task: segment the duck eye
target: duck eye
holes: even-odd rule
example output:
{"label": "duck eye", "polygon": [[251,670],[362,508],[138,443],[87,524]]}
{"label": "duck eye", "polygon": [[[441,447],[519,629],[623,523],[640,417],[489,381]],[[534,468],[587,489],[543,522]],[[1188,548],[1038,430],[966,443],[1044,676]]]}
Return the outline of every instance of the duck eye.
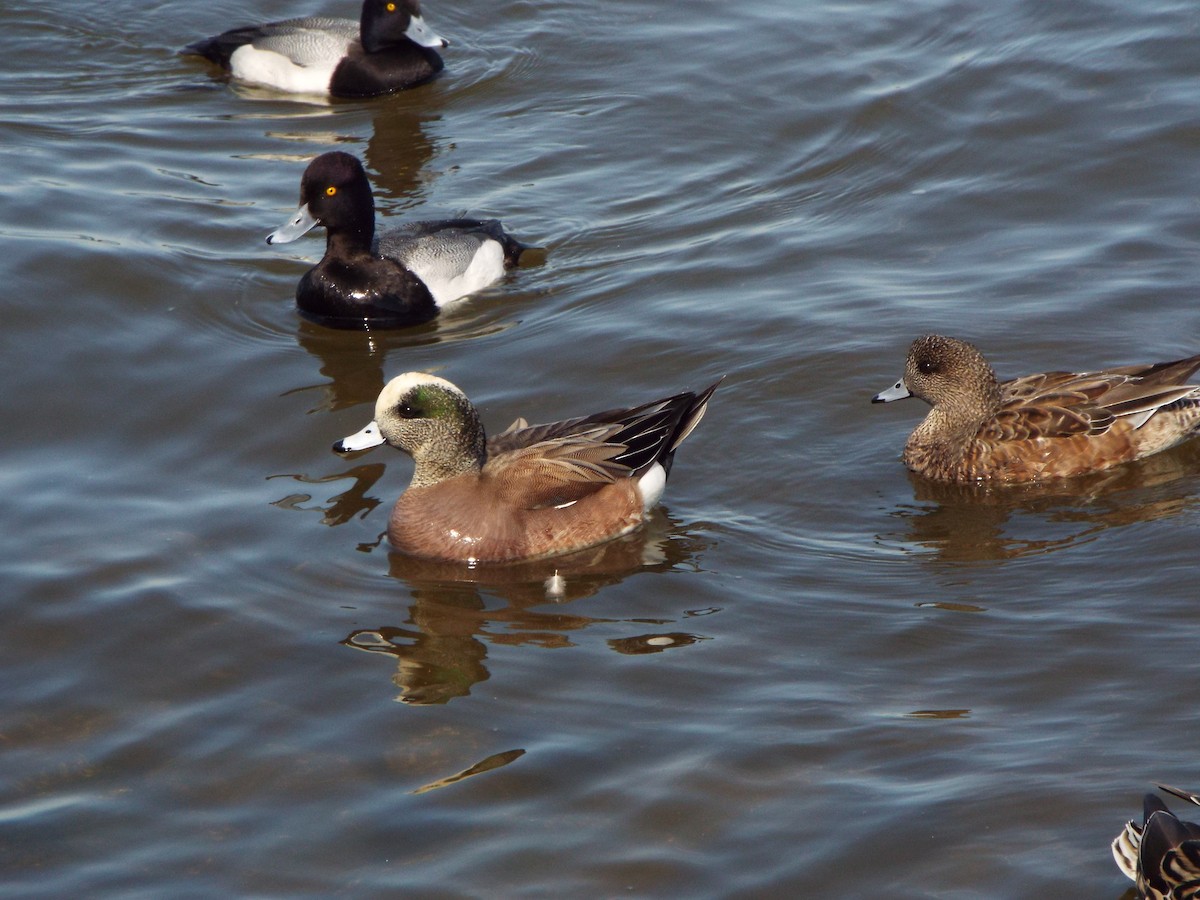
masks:
{"label": "duck eye", "polygon": [[920,373],[928,375],[934,373],[937,369],[936,365],[932,362],[928,361],[920,361],[917,367]]}
{"label": "duck eye", "polygon": [[390,12],[395,12],[396,8],[396,4],[391,2],[386,4],[386,8],[387,12],[392,13]]}
{"label": "duck eye", "polygon": [[421,417],[419,410],[409,403],[403,403],[398,406],[397,411],[401,418],[412,419]]}
{"label": "duck eye", "polygon": [[337,192],[337,188],[334,186],[328,186],[325,190],[325,194],[328,196],[334,196]]}

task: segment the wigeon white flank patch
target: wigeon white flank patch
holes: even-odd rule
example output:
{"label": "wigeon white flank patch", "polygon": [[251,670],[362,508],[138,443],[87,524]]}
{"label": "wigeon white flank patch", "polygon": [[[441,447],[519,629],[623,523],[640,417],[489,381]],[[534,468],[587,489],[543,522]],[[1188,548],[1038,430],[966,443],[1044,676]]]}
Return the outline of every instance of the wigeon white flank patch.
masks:
{"label": "wigeon white flank patch", "polygon": [[666,471],[660,463],[654,463],[641,477],[638,481],[638,486],[642,499],[644,512],[648,512],[658,505],[665,490],[666,480]]}
{"label": "wigeon white flank patch", "polygon": [[267,86],[294,93],[327,94],[333,73],[339,60],[313,66],[298,66],[286,56],[272,51],[258,49],[247,43],[234,51],[230,58],[230,71],[236,78],[248,82]]}

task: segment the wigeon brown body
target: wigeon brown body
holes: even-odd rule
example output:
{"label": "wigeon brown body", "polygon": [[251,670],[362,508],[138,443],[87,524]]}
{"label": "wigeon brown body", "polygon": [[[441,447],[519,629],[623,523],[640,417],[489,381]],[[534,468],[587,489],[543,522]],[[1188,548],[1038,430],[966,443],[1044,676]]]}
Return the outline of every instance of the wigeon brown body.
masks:
{"label": "wigeon brown body", "polygon": [[1160,364],[1117,367],[1091,373],[1047,372],[1000,383],[980,351],[965,341],[929,334],[912,342],[901,381],[874,397],[872,402],[885,402],[915,395],[933,407],[906,442],[902,458],[909,470],[938,481],[1020,483],[1087,474],[1163,451],[1196,435],[1200,428],[1200,384],[1192,380],[1200,364],[1200,356]]}
{"label": "wigeon brown body", "polygon": [[[1127,822],[1125,828],[1112,843],[1113,856],[1120,870],[1136,883],[1139,897],[1148,900],[1195,900],[1200,897],[1200,824],[1179,820],[1155,794],[1145,794],[1143,822],[1140,826],[1133,821]],[[1160,789],[1200,806],[1200,795],[1159,784]]]}
{"label": "wigeon brown body", "polygon": [[488,439],[474,407],[460,389],[443,379],[419,372],[394,377],[378,397],[374,421],[360,432],[333,445],[337,452],[361,450],[386,442],[413,455],[415,466],[412,482],[393,508],[388,527],[388,539],[397,550],[414,556],[471,563],[510,562],[558,555],[605,542],[638,528],[661,497],[675,450],[699,423],[717,383],[698,393],[684,392],[632,408],[616,409],[564,421],[531,426],[521,418],[502,433]]}

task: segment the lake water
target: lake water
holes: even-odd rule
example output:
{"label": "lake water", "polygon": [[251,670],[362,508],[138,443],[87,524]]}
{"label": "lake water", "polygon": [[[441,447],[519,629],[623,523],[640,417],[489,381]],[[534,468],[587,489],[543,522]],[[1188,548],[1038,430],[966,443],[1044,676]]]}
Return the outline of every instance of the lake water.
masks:
{"label": "lake water", "polygon": [[[427,2],[426,20],[452,43],[438,81],[391,98],[318,105],[229,84],[177,48],[234,24],[318,13],[357,15],[354,1],[9,3],[0,8],[4,410],[0,742],[0,869],[5,897],[668,897],[1111,898],[1128,890],[1107,848],[1154,779],[1198,788],[1200,445],[1054,489],[996,492],[935,488],[908,476],[897,457],[923,405],[867,403],[899,376],[908,342],[933,329],[975,341],[1005,374],[1171,359],[1200,351],[1200,130],[1196,111],[1200,9],[1194,2],[715,2]],[[558,564],[474,573],[391,558],[380,536],[412,463],[389,448],[344,460],[329,445],[365,424],[384,380],[406,370],[434,371],[462,386],[493,430],[650,399],[726,375],[703,424],[679,453],[663,509],[644,534]],[[306,160],[336,146],[365,160],[383,224],[453,214],[495,215],[542,254],[435,325],[370,337],[303,324],[291,302],[296,281],[324,249],[320,234],[277,248],[263,240],[294,209]],[[557,565],[567,584],[557,600],[542,585]]]}

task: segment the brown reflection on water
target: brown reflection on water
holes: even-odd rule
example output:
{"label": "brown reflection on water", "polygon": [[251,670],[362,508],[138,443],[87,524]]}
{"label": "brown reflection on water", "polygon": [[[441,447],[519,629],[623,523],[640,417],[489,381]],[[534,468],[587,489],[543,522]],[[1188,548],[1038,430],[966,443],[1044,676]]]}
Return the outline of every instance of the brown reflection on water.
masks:
{"label": "brown reflection on water", "polygon": [[938,560],[949,562],[995,561],[1051,552],[1091,540],[1105,529],[1177,516],[1200,502],[1196,495],[1200,480],[1200,440],[1170,451],[1091,476],[1044,485],[1001,488],[976,485],[954,485],[932,482],[909,473],[917,505],[900,507],[892,513],[907,528],[903,533],[881,534],[878,538],[932,551]]}
{"label": "brown reflection on water", "polygon": [[394,102],[373,105],[374,121],[363,155],[378,207],[382,198],[407,199],[416,197],[429,179],[429,171],[437,148],[427,134],[427,124],[441,119],[437,105],[431,102],[441,97],[437,91],[425,91],[421,97],[403,96]]}
{"label": "brown reflection on water", "polygon": [[[689,564],[709,543],[674,525],[660,509],[647,527],[634,534],[569,556],[514,565],[470,568],[459,564],[415,559],[391,553],[389,574],[410,586],[412,601],[404,624],[356,630],[339,642],[348,647],[395,657],[396,669],[393,679],[402,702],[419,705],[444,703],[470,693],[472,686],[491,677],[485,663],[488,643],[559,648],[574,646],[570,636],[596,624],[623,621],[568,613],[560,604],[582,599],[637,572],[662,572]],[[654,634],[608,642],[618,652],[656,652],[652,649],[632,650],[640,642],[647,648],[667,649]],[[686,646],[701,638],[695,634],[667,633],[671,646]],[[506,604],[498,608],[487,598],[499,596]],[[553,604],[548,610],[532,608]]]}
{"label": "brown reflection on water", "polygon": [[[431,322],[405,329],[364,332],[323,328],[298,317],[296,335],[299,345],[317,360],[320,374],[328,380],[323,383],[299,387],[287,393],[317,391],[320,398],[310,411],[334,411],[364,404],[373,406],[386,381],[404,369],[384,370],[389,353],[442,342],[469,340],[506,331],[513,323],[497,318],[505,314],[502,302],[493,306],[483,298],[456,304]],[[493,290],[504,291],[511,286],[502,280]],[[300,269],[296,280],[304,273]]]}
{"label": "brown reflection on water", "polygon": [[620,639],[612,639],[608,641],[609,646],[616,651],[628,655],[638,655],[663,652],[665,650],[690,645],[707,638],[694,634],[682,632],[667,632],[646,634]]}
{"label": "brown reflection on water", "polygon": [[926,709],[924,710],[917,710],[907,713],[906,717],[910,718],[925,719],[965,719],[970,717],[971,709]]}
{"label": "brown reflection on water", "polygon": [[422,794],[437,789],[449,786],[470,777],[500,768],[514,761],[524,755],[526,751],[519,748],[491,755],[465,770],[430,783],[410,792],[415,795]]}
{"label": "brown reflection on water", "polygon": [[[305,484],[321,484],[348,479],[353,479],[353,485],[347,490],[330,498],[326,505],[317,508],[323,512],[322,523],[331,526],[341,525],[359,515],[364,515],[382,503],[378,498],[367,497],[366,493],[387,470],[384,463],[367,463],[333,475],[315,478],[299,474],[272,477],[288,477]],[[295,493],[274,501],[273,505],[286,509],[306,510],[301,504],[310,502],[313,498],[310,493]]]}

